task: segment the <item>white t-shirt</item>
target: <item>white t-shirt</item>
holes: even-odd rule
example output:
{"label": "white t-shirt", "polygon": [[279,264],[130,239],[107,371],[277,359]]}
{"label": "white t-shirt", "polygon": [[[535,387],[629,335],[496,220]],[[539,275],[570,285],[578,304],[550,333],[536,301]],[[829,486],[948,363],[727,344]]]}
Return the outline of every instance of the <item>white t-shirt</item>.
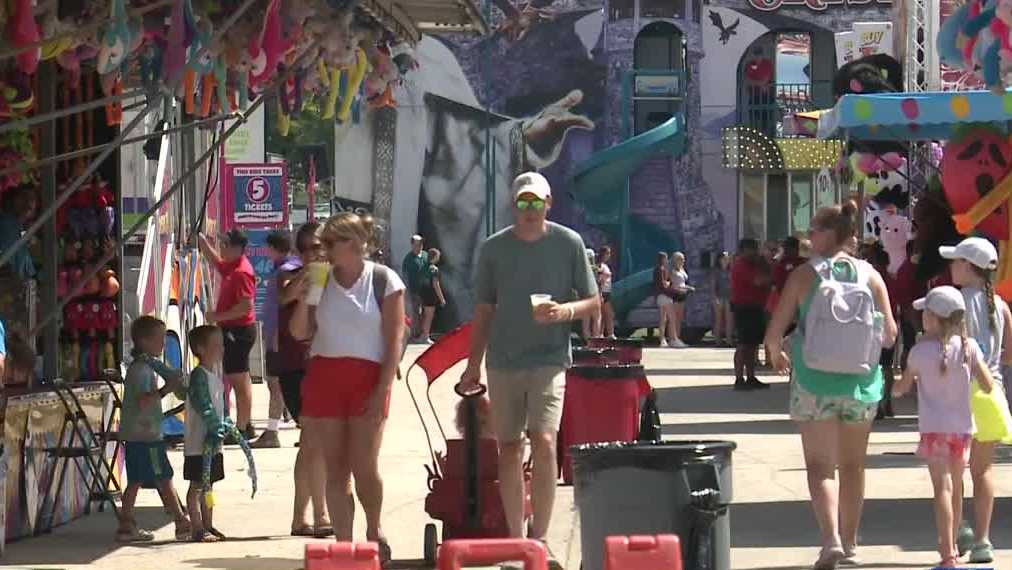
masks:
{"label": "white t-shirt", "polygon": [[[184,438],[184,455],[197,456],[203,455],[206,435],[206,427],[203,419],[189,396],[186,401],[185,411]],[[190,381],[198,375],[206,379],[209,396],[218,418],[223,421],[224,413],[224,385],[221,377],[210,369],[199,365],[191,374]]]}
{"label": "white t-shirt", "polygon": [[974,431],[972,415],[970,409],[970,383],[975,359],[984,356],[973,338],[966,338],[968,358],[964,361],[962,344],[959,336],[952,336],[946,346],[946,371],[943,375],[940,370],[941,346],[939,340],[925,339],[913,346],[908,358],[908,367],[917,375],[918,417],[919,432],[926,433],[970,434]]}
{"label": "white t-shirt", "polygon": [[[331,358],[355,358],[376,362],[382,362],[384,348],[381,323],[381,313],[373,292],[374,262],[366,261],[362,274],[349,289],[343,288],[331,274],[316,312],[317,329],[311,344],[310,355]],[[404,290],[406,285],[394,271],[388,271],[385,298]]]}
{"label": "white t-shirt", "polygon": [[599,271],[601,275],[600,282],[600,291],[603,293],[610,293],[612,290],[612,272],[607,263],[602,263],[599,268]]}
{"label": "white t-shirt", "polygon": [[687,272],[683,269],[675,270],[673,269],[670,273],[671,283],[671,287],[677,290],[682,288],[686,286],[688,280],[688,276]]}

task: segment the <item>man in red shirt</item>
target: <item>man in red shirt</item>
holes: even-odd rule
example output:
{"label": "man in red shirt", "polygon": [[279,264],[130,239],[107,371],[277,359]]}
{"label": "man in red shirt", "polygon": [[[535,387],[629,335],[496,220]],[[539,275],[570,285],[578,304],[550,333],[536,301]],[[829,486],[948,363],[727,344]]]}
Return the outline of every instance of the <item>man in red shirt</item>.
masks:
{"label": "man in red shirt", "polygon": [[250,441],[255,436],[251,421],[252,390],[249,369],[249,356],[257,336],[254,303],[256,280],[254,271],[245,253],[248,239],[240,229],[233,229],[222,237],[222,250],[216,249],[202,233],[197,241],[204,256],[215,265],[221,276],[220,289],[215,311],[206,314],[204,319],[221,327],[224,336],[225,352],[223,362],[224,381],[227,393],[229,389],[234,390],[236,402],[236,425]]}
{"label": "man in red shirt", "polygon": [[740,241],[738,252],[730,272],[731,292],[731,302],[737,337],[737,345],[734,358],[735,374],[734,390],[746,390],[768,388],[767,384],[760,382],[754,374],[758,360],[758,349],[764,340],[766,324],[765,306],[769,292],[770,274],[768,267],[760,255],[758,240],[745,238]]}

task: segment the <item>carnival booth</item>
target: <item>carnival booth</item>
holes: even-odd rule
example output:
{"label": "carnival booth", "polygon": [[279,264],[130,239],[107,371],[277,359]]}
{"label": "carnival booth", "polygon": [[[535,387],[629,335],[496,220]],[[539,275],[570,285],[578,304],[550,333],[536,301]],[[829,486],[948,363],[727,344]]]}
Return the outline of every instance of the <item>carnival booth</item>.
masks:
{"label": "carnival booth", "polygon": [[[212,192],[224,144],[267,99],[279,107],[275,129],[286,135],[292,116],[314,97],[327,120],[355,121],[357,106],[394,107],[393,87],[415,64],[412,47],[424,33],[449,29],[482,33],[488,30],[473,1],[393,2],[313,0],[229,0],[199,3],[188,0],[93,0],[86,2],[42,2],[9,0],[0,15],[5,46],[0,55],[0,317],[7,330],[20,330],[40,357],[32,382],[5,386],[0,401],[0,542],[45,532],[94,508],[117,510],[121,453],[116,436],[121,370],[129,347],[123,327],[139,314],[156,314],[172,324],[178,342],[170,343],[167,361],[189,368],[184,331],[200,322],[201,305],[212,284],[191,244],[196,230],[216,231]],[[142,235],[138,284],[124,271],[125,243]],[[126,220],[123,212],[125,188],[146,196]],[[126,169],[127,157],[138,158]]]}

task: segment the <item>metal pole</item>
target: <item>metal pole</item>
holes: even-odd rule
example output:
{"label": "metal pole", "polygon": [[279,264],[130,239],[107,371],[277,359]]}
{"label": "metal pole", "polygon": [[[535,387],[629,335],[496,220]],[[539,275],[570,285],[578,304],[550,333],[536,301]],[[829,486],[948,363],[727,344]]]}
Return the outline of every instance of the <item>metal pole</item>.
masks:
{"label": "metal pole", "polygon": [[[0,170],[0,177],[12,173],[34,170],[50,164],[73,159],[97,153],[108,147],[112,143],[104,143],[73,151],[51,156],[29,163],[23,163]],[[236,113],[230,113],[226,115],[221,115],[164,129],[159,131],[125,139],[120,146],[125,146],[155,138],[159,138],[164,135],[210,124],[238,118],[240,115]]]}
{"label": "metal pole", "polygon": [[[51,216],[45,223],[41,277],[38,290],[42,306],[53,306],[58,302],[57,281],[59,250],[59,238],[56,227],[55,216]],[[59,358],[60,352],[58,323],[54,322],[46,325],[43,329],[43,373],[45,378],[51,379],[59,377]],[[56,104],[56,76],[55,61],[42,62],[39,71],[39,109],[44,113],[52,111]],[[57,195],[56,172],[55,163],[44,168],[41,173],[41,191],[43,202],[48,204],[56,201]],[[44,153],[55,153],[56,135],[56,124],[54,120],[43,126],[40,138],[40,150]]]}
{"label": "metal pole", "polygon": [[142,89],[138,89],[123,94],[106,97],[92,101],[79,104],[74,106],[35,116],[6,123],[0,125],[0,133],[24,128],[38,124],[76,114],[128,99],[144,96],[147,93]]}
{"label": "metal pole", "polygon": [[[237,121],[223,133],[218,142],[202,154],[190,167],[187,172],[182,173],[162,197],[145,212],[123,236],[118,237],[113,247],[108,249],[101,259],[85,272],[76,284],[36,326],[36,331],[42,328],[62,314],[63,307],[82,292],[87,282],[101,270],[122,248],[124,242],[135,234],[179,189],[183,187],[185,182],[201,165],[222,148],[229,137],[245,123],[245,116],[251,114],[264,103],[268,95],[274,92],[286,78],[278,76],[272,83],[242,116],[243,120]],[[292,67],[297,67],[316,48],[315,44],[299,55]],[[142,119],[151,105],[137,117]],[[1,266],[7,259],[0,259]],[[69,196],[69,192],[60,197]],[[21,245],[17,243],[15,248]]]}
{"label": "metal pole", "polygon": [[117,136],[96,158],[91,161],[85,170],[63,193],[59,194],[39,216],[37,220],[28,228],[17,242],[7,251],[0,255],[0,267],[7,263],[17,250],[28,242],[59,208],[62,204],[66,202],[119,146],[129,133],[136,127],[141,124],[149,112],[155,108],[156,103],[153,99]]}

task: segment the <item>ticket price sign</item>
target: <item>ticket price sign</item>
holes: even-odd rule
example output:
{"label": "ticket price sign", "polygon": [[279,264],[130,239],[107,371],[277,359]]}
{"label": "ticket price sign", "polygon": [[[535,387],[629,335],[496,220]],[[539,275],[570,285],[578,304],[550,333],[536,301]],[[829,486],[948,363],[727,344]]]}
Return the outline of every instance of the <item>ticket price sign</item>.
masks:
{"label": "ticket price sign", "polygon": [[226,196],[231,199],[232,225],[247,227],[262,227],[284,225],[288,223],[287,167],[285,163],[252,165],[248,164],[228,165],[227,181],[232,192],[226,192]]}

